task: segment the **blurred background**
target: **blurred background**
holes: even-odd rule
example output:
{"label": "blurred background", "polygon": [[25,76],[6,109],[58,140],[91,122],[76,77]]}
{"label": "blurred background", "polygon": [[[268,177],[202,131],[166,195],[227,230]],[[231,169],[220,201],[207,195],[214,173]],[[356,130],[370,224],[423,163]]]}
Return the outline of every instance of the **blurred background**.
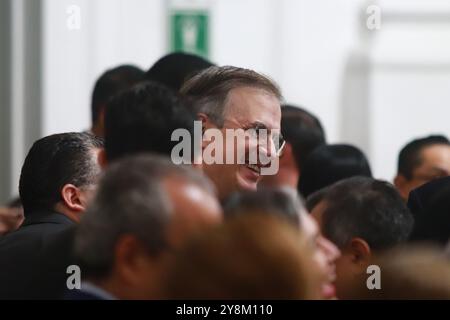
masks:
{"label": "blurred background", "polygon": [[367,153],[376,177],[391,181],[396,171],[397,154],[403,145],[414,138],[434,133],[450,134],[450,0],[391,0],[377,1],[355,0],[35,0],[0,0],[0,203],[16,194],[21,165],[28,149],[35,140],[46,135],[61,132],[87,130],[90,126],[90,99],[95,80],[107,69],[122,64],[134,64],[146,70],[162,55],[175,50],[191,51],[203,55],[215,63],[250,68],[270,76],[281,86],[286,102],[302,106],[317,115],[324,124],[329,143],[345,142],[357,145]]}

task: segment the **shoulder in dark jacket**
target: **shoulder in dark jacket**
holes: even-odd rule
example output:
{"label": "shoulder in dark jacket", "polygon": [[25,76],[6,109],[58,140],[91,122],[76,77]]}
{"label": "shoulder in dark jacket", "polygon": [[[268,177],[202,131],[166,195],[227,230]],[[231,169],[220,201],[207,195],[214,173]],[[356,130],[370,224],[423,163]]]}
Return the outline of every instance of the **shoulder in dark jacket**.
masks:
{"label": "shoulder in dark jacket", "polygon": [[53,289],[60,287],[63,274],[62,266],[71,262],[72,233],[71,229],[75,224],[68,218],[62,214],[50,211],[43,211],[26,215],[25,222],[18,230],[0,238],[0,299],[50,299],[57,298],[58,293]]}

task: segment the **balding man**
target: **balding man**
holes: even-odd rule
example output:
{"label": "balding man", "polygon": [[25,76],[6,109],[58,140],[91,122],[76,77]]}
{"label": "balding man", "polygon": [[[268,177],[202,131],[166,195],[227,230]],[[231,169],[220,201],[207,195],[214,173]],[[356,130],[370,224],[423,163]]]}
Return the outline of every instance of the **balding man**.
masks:
{"label": "balding man", "polygon": [[[202,121],[202,128],[205,135],[203,143],[203,170],[216,186],[221,200],[226,198],[236,190],[255,190],[265,168],[272,167],[271,160],[276,160],[282,147],[283,143],[280,133],[281,109],[280,110],[281,93],[276,84],[266,77],[254,71],[235,67],[217,67],[213,66],[201,72],[187,81],[181,89],[182,94],[190,97],[194,103],[198,119]],[[238,132],[239,130],[247,135],[246,140],[236,143],[235,137],[227,136],[228,132]],[[220,132],[223,143],[218,143],[216,138],[208,138],[208,132]],[[252,162],[252,155],[255,151],[259,154],[257,160]],[[275,174],[278,168],[274,166],[274,170],[267,170],[267,174]],[[213,159],[207,159],[208,155],[212,155]]]}
{"label": "balding man", "polygon": [[166,158],[146,155],[123,159],[111,165],[100,183],[98,192],[88,212],[82,221],[75,235],[75,256],[79,259],[83,280],[80,291],[76,289],[69,291],[67,297],[71,299],[157,299],[162,297],[161,287],[172,251],[178,248],[191,236],[222,220],[222,213],[212,185],[201,173],[187,166],[176,166]]}

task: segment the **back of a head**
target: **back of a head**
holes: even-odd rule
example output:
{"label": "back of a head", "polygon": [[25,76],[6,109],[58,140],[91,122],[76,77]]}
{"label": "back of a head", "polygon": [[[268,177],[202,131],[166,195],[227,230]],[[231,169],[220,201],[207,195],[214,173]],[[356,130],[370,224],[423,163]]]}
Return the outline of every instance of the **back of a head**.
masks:
{"label": "back of a head", "polygon": [[178,254],[169,275],[168,288],[168,297],[178,299],[313,299],[318,298],[318,276],[313,264],[311,250],[297,229],[272,214],[268,214],[262,211],[257,211],[246,215],[238,216],[228,220],[217,228],[210,231],[193,240],[182,250]]}
{"label": "back of a head", "polygon": [[91,109],[92,115],[92,122],[93,124],[97,123],[98,119],[103,107],[105,107],[109,99],[120,92],[130,87],[144,79],[144,71],[132,65],[123,65],[110,69],[103,73],[97,81],[96,81],[92,95]]}
{"label": "back of a head", "polygon": [[411,246],[413,247],[401,247],[390,250],[375,258],[374,263],[381,269],[381,288],[377,290],[370,290],[365,286],[360,286],[355,293],[356,299],[401,300],[437,300],[450,299],[450,262],[446,256],[441,251],[431,247]]}
{"label": "back of a head", "polygon": [[305,205],[306,209],[308,212],[312,212],[316,206],[318,206],[323,200],[329,190],[333,185],[326,187],[319,190],[311,194],[306,198]]}
{"label": "back of a head", "polygon": [[63,133],[48,136],[36,141],[31,148],[24,162],[21,172],[19,184],[19,191],[25,215],[37,210],[52,210],[55,204],[61,200],[61,190],[65,184],[72,184],[77,187],[82,187],[95,183],[100,171],[94,152],[94,150],[103,147],[103,140],[88,133]]}
{"label": "back of a head", "polygon": [[346,246],[352,238],[359,237],[366,241],[372,250],[383,250],[394,246],[407,240],[412,230],[413,224],[413,217],[395,187],[387,182],[364,177],[353,177],[339,182],[329,187],[322,199],[326,205],[322,217],[322,228],[324,235],[335,243],[338,247],[342,248]]}
{"label": "back of a head", "polygon": [[132,157],[125,158],[109,166],[101,180],[96,194],[86,214],[81,220],[75,239],[75,253],[83,267],[84,274],[89,277],[100,278],[107,275],[114,263],[114,246],[121,235],[131,234],[143,242],[151,255],[156,256],[169,246],[167,236],[167,226],[174,217],[173,204],[163,183],[168,179],[175,178],[200,186],[204,190],[213,193],[211,186],[207,180],[196,170],[187,166],[176,166],[167,158],[154,155],[139,155]]}
{"label": "back of a head", "polygon": [[356,176],[373,177],[368,160],[362,151],[354,146],[342,144],[336,144],[334,145],[323,145],[318,147],[309,154],[304,164],[298,187],[301,194],[306,198],[311,194],[338,181],[348,178]]}
{"label": "back of a head", "polygon": [[185,81],[197,73],[214,65],[214,64],[201,57],[191,54],[179,52],[166,55],[158,60],[145,74],[146,80],[155,81],[163,84],[177,92],[179,91]]}
{"label": "back of a head", "polygon": [[227,97],[231,90],[242,87],[250,87],[264,90],[274,96],[281,101],[282,97],[280,90],[276,84],[267,77],[252,70],[230,66],[214,66],[200,72],[193,77],[186,81],[180,90],[181,94],[191,98],[194,104],[195,113],[205,113],[216,125],[221,126],[223,122],[224,108]]}
{"label": "back of a head", "polygon": [[194,134],[194,117],[188,110],[182,101],[169,89],[155,82],[145,82],[136,85],[114,97],[108,104],[105,120],[105,149],[108,162],[114,161],[125,156],[145,152],[150,152],[170,156],[173,148],[178,142],[171,140],[172,134],[176,129],[186,129],[192,138]]}
{"label": "back of a head", "polygon": [[326,138],[324,130],[318,118],[304,109],[290,105],[283,105],[281,109],[282,113],[281,127],[281,131],[286,142],[291,144],[293,149],[293,153],[299,169],[303,168],[303,164],[309,154],[316,148],[326,143]]}
{"label": "back of a head", "polygon": [[416,242],[429,242],[443,247],[447,244],[450,238],[450,184],[435,192],[425,207],[423,207],[421,211],[415,215],[415,219],[414,228],[410,238],[411,241]]}
{"label": "back of a head", "polygon": [[256,191],[243,191],[235,193],[228,199],[224,206],[225,218],[231,218],[248,213],[253,211],[264,210],[277,215],[279,217],[284,219],[297,228],[300,226],[300,215],[304,208],[300,198],[294,190],[292,192],[282,189],[263,188]]}
{"label": "back of a head", "polygon": [[402,148],[399,154],[398,163],[398,174],[401,175],[407,179],[412,179],[414,169],[420,165],[421,161],[421,152],[424,148],[429,147],[435,145],[450,145],[450,141],[444,136],[440,135],[433,135],[426,137],[417,139],[410,142]]}

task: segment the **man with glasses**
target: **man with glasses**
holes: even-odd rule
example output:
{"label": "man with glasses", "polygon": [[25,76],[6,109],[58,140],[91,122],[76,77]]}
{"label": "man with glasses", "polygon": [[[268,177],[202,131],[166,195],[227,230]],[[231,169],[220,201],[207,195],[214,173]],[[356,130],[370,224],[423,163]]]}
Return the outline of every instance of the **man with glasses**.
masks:
{"label": "man with glasses", "polygon": [[[204,136],[202,147],[204,159],[203,164],[203,169],[206,174],[214,183],[218,190],[219,198],[223,200],[236,190],[255,190],[263,174],[276,174],[277,170],[278,158],[284,146],[284,141],[280,133],[281,109],[280,110],[281,93],[276,84],[266,77],[251,70],[227,66],[225,67],[211,67],[194,76],[185,83],[180,92],[193,100],[194,106],[198,119],[202,121],[202,128]],[[216,132],[220,131],[223,138],[219,144],[216,139],[208,138],[208,134],[211,130]],[[222,161],[206,161],[205,154],[210,154],[216,159],[218,158]],[[237,134],[228,134],[232,131]]]}

